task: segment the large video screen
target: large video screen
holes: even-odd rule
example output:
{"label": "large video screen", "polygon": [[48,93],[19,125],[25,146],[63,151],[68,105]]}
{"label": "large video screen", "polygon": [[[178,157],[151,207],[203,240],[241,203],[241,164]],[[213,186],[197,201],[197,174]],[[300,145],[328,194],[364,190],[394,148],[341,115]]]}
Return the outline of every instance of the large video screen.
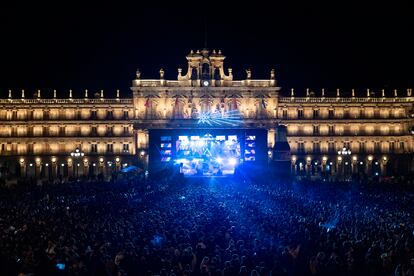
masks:
{"label": "large video screen", "polygon": [[236,168],[241,161],[240,137],[236,135],[218,135],[214,136],[210,134],[203,135],[205,136],[185,135],[178,136],[178,138],[175,142],[175,147],[176,153],[174,162],[180,166],[180,171],[186,176],[222,176],[234,174]]}

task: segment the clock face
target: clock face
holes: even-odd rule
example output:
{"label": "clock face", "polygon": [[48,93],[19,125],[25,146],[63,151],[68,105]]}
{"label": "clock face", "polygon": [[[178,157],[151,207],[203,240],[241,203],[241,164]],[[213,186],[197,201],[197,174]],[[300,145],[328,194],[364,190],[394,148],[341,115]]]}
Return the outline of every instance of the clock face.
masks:
{"label": "clock face", "polygon": [[206,80],[204,81],[203,82],[203,86],[209,86],[209,82]]}

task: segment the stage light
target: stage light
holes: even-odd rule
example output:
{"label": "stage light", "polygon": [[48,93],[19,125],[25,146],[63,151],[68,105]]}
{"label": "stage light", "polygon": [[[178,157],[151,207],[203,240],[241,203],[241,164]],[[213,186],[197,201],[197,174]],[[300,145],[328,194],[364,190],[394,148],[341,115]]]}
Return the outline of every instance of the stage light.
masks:
{"label": "stage light", "polygon": [[56,158],[54,157],[53,156],[51,160],[54,164],[56,162]]}
{"label": "stage light", "polygon": [[28,165],[31,167],[34,165],[31,163]]}
{"label": "stage light", "polygon": [[99,162],[103,163],[102,162],[105,160],[103,158],[99,158]]}
{"label": "stage light", "polygon": [[197,140],[197,145],[198,147],[202,147],[204,145],[204,141],[203,140],[199,140],[198,142]]}
{"label": "stage light", "polygon": [[241,121],[241,114],[239,110],[233,110],[222,113],[216,111],[214,112],[205,112],[200,115],[198,120],[198,124],[217,125],[227,125],[234,126],[238,125]]}
{"label": "stage light", "polygon": [[118,157],[116,157],[115,161],[118,162],[120,161],[120,158]]}
{"label": "stage light", "polygon": [[92,164],[94,168],[96,165],[95,163]]}
{"label": "stage light", "polygon": [[217,157],[216,159],[217,163],[221,164],[223,160],[222,159],[221,157]]}
{"label": "stage light", "polygon": [[363,165],[363,161],[360,161],[360,165]]}
{"label": "stage light", "polygon": [[229,158],[228,163],[233,166],[235,166],[237,164],[237,160],[234,158]]}
{"label": "stage light", "polygon": [[62,163],[61,166],[64,167],[66,165]]}
{"label": "stage light", "polygon": [[50,165],[47,163],[44,165],[47,167]]}
{"label": "stage light", "polygon": [[25,159],[24,158],[20,158],[20,163],[24,163]]}

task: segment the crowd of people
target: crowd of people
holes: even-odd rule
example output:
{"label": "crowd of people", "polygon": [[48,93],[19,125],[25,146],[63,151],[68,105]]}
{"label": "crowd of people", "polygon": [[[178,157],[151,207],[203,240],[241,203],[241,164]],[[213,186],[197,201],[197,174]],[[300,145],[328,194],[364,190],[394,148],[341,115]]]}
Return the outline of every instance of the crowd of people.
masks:
{"label": "crowd of people", "polygon": [[4,187],[0,189],[0,274],[5,275],[157,275],[163,276],[182,275],[337,275],[414,275],[414,194],[410,191],[375,185],[311,182],[307,183],[285,182],[273,180],[246,180],[222,178],[186,179],[165,174],[153,179],[120,179],[116,181],[75,181],[63,183],[47,183],[31,186]]}

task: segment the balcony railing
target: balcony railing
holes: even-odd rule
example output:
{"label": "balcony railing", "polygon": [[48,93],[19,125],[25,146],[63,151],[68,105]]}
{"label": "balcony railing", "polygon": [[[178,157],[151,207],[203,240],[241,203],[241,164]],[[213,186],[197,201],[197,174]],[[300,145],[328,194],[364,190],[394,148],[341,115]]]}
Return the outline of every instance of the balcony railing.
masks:
{"label": "balcony railing", "polygon": [[390,103],[397,102],[401,103],[408,102],[414,102],[414,98],[411,97],[382,98],[366,97],[362,98],[358,97],[351,98],[339,97],[324,97],[326,98],[318,97],[279,97],[279,103],[365,103],[369,102],[376,103],[383,103],[385,102]]}
{"label": "balcony railing", "polygon": [[124,104],[133,104],[132,99],[107,99],[103,98],[105,99],[0,99],[0,104],[11,104],[9,103],[16,104],[82,104],[86,103],[97,104],[115,104],[119,103]]}

